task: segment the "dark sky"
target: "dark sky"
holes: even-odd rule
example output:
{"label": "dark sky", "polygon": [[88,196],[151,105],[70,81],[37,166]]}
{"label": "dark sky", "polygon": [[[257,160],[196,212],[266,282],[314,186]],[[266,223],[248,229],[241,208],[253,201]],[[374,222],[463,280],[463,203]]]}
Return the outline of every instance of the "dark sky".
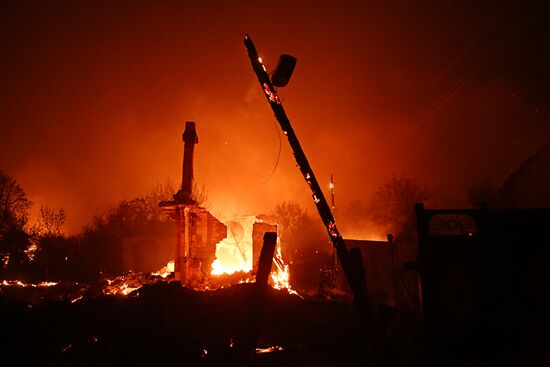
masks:
{"label": "dark sky", "polygon": [[215,215],[259,214],[282,200],[294,200],[314,211],[308,189],[297,170],[287,141],[282,139],[280,163],[271,177],[280,146],[275,120],[252,71],[242,40],[249,32],[269,70],[275,68],[280,53],[293,54],[298,60],[293,79],[279,94],[318,179],[327,184],[331,173],[335,174],[338,207],[343,213],[355,200],[367,200],[387,176],[406,174],[430,185],[433,206],[465,206],[465,187],[490,177],[497,185],[550,138],[549,111],[550,98],[549,11],[544,2],[414,1],[172,1],[17,1],[3,1],[0,6],[0,168],[18,180],[35,204],[66,207],[68,231],[77,231],[90,217],[121,198],[129,198],[169,178],[179,183],[182,154],[181,133],[186,120],[196,121],[200,141],[196,153],[196,179],[207,187],[210,208]]}

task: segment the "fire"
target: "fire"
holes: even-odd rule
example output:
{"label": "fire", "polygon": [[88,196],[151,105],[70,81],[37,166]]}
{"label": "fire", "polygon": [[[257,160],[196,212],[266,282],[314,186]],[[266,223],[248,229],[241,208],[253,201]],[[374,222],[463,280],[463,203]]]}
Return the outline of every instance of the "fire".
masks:
{"label": "fire", "polygon": [[[255,223],[263,221],[254,216],[241,216],[226,222],[227,228],[227,237],[216,245],[216,258],[212,265],[212,275],[232,274],[238,272],[243,272],[245,273],[253,271],[253,228]],[[290,280],[289,267],[283,260],[280,243],[278,242],[273,260],[276,268],[270,275],[271,281],[273,288],[280,290],[285,288],[288,292],[298,295],[295,291],[291,289],[289,281]],[[254,277],[252,276],[240,280],[240,283],[247,282],[245,283],[254,282]]]}
{"label": "fire", "polygon": [[131,293],[131,292],[140,288],[141,286],[134,287],[130,287],[128,284],[124,283],[120,288],[121,292],[123,295],[127,295]]}
{"label": "fire", "polygon": [[289,265],[284,263],[282,256],[281,247],[279,243],[278,243],[274,257],[274,262],[276,266],[277,270],[270,273],[273,284],[273,288],[280,290],[285,288],[289,293],[300,296],[299,294],[291,288],[290,283],[290,278]]}
{"label": "fire", "polygon": [[58,282],[41,282],[36,284],[32,283],[25,283],[19,280],[3,280],[1,284],[3,286],[9,286],[30,287],[49,287],[54,286],[58,284]]}
{"label": "fire", "polygon": [[275,289],[290,288],[289,279],[290,278],[289,274],[288,265],[284,263],[282,259],[281,248],[279,244],[278,244],[274,258],[274,262],[276,266],[277,270],[272,272],[271,273],[271,279],[273,282],[273,286]]}
{"label": "fire", "polygon": [[70,300],[71,303],[74,303],[82,299],[83,299],[83,295],[78,295],[78,296]]}
{"label": "fire", "polygon": [[[262,226],[263,221],[254,216],[240,216],[227,221],[227,237],[216,245],[216,258],[212,265],[212,275],[229,275],[239,272],[246,273],[239,279],[234,279],[235,283],[250,283],[255,281],[253,272],[254,250],[254,240],[258,241],[258,234],[254,234],[255,224]],[[142,273],[131,271],[111,279],[103,279],[106,283],[102,288],[102,294],[106,295],[127,296],[131,294],[139,296],[138,292],[133,292],[139,289],[144,285],[164,281],[174,272],[174,262],[170,261],[157,272],[147,273]],[[270,283],[272,287],[279,290],[284,289],[293,294],[298,294],[290,288],[289,266],[283,261],[280,243],[278,241],[273,261],[275,265],[270,275]],[[26,283],[20,280],[0,280],[0,287],[54,287],[59,282]],[[67,299],[73,304],[85,298],[86,287],[82,287],[79,291],[71,294]],[[207,282],[203,284],[196,290],[204,290],[215,289],[219,284]],[[257,258],[260,253],[256,253]]]}
{"label": "fire", "polygon": [[24,252],[29,260],[32,261],[34,261],[36,257],[36,255],[38,248],[37,244],[34,241]]}
{"label": "fire", "polygon": [[162,268],[157,272],[152,272],[151,275],[163,277],[161,278],[167,278],[173,271],[174,273],[174,262],[175,261],[171,260]]}
{"label": "fire", "polygon": [[136,290],[140,289],[146,282],[138,277],[131,278],[128,276],[120,276],[113,280],[107,279],[107,285],[103,289],[103,293],[106,295],[121,295],[126,296]]}
{"label": "fire", "polygon": [[270,346],[272,347],[257,348],[255,349],[255,353],[258,354],[270,353],[279,352],[284,350],[284,348],[280,346]]}
{"label": "fire", "polygon": [[241,216],[226,222],[227,228],[227,237],[216,245],[216,258],[212,264],[212,275],[231,274],[241,271],[244,272],[250,272],[252,268],[253,251],[252,247],[253,239],[252,237],[253,225],[258,219],[254,216]]}

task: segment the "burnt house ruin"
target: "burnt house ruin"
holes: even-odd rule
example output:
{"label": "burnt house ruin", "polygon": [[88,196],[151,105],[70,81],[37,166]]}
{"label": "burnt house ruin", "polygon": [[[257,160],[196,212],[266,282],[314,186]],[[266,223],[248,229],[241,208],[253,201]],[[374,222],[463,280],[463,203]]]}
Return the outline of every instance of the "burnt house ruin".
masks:
{"label": "burnt house ruin", "polygon": [[193,158],[195,145],[198,144],[198,136],[195,129],[195,122],[187,121],[182,138],[184,143],[184,151],[181,189],[173,196],[173,200],[159,203],[160,208],[175,221],[174,271],[174,278],[185,282],[203,278],[211,272],[211,265],[215,258],[216,250],[216,244],[226,237],[227,227],[213,216],[204,208],[198,206],[192,195],[193,185]]}
{"label": "burnt house ruin", "polygon": [[[174,195],[172,200],[159,203],[160,208],[175,221],[174,266],[174,279],[187,283],[209,277],[212,272],[212,264],[216,258],[217,245],[223,241],[238,248],[243,259],[251,264],[248,270],[257,268],[264,232],[277,232],[277,225],[269,224],[253,216],[243,216],[248,220],[240,221],[236,218],[225,224],[216,218],[204,208],[199,206],[193,197],[193,163],[194,149],[198,142],[198,137],[195,127],[195,122],[187,121],[182,138],[184,143],[184,151],[182,173],[182,182],[180,190]],[[251,256],[246,256],[245,246],[250,247]]]}

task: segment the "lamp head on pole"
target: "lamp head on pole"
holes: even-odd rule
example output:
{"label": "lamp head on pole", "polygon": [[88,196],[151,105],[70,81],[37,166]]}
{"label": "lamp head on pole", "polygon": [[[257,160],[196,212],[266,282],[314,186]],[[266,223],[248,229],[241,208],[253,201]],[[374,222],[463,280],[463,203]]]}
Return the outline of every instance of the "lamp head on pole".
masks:
{"label": "lamp head on pole", "polygon": [[295,67],[297,61],[295,57],[285,54],[280,55],[278,64],[273,73],[271,79],[272,84],[276,87],[283,87],[287,85],[291,77]]}

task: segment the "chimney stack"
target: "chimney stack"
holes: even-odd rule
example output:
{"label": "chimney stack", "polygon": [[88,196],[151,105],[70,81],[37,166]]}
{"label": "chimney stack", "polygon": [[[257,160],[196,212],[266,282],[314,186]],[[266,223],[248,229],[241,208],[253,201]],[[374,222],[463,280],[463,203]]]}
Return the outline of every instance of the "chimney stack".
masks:
{"label": "chimney stack", "polygon": [[182,180],[181,189],[174,196],[174,200],[179,203],[188,204],[195,204],[195,202],[192,198],[193,180],[193,161],[194,147],[198,142],[198,136],[195,129],[195,122],[191,121],[186,121],[185,128],[182,138],[184,145],[184,154],[183,161]]}

